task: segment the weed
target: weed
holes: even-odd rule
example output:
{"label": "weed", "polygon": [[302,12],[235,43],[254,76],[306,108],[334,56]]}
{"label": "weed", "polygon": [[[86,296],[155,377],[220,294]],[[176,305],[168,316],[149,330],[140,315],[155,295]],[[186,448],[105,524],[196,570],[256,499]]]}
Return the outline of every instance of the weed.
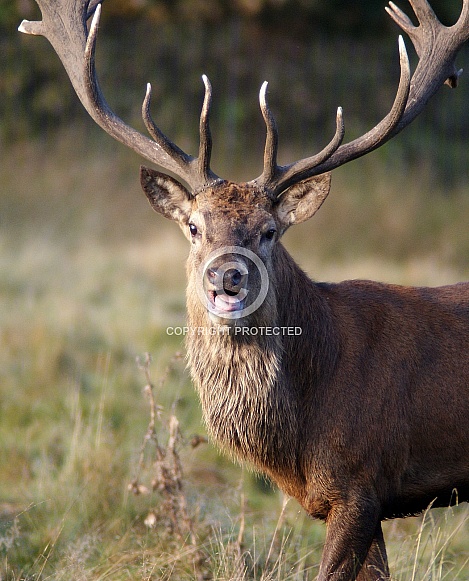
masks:
{"label": "weed", "polygon": [[[150,354],[146,353],[144,358],[137,358],[139,368],[144,372],[146,380],[144,392],[150,403],[150,419],[140,452],[137,473],[135,477],[129,485],[129,490],[136,495],[153,493],[157,493],[160,501],[152,507],[144,521],[145,525],[151,529],[163,526],[171,537],[174,537],[185,546],[184,556],[187,560],[187,541],[195,575],[198,580],[203,580],[202,565],[203,557],[199,548],[196,534],[197,522],[196,511],[190,511],[189,504],[185,491],[182,464],[178,449],[183,440],[180,430],[180,425],[174,411],[170,414],[166,424],[167,445],[161,445],[156,423],[163,424],[163,407],[157,404],[155,397],[155,387],[151,380],[150,368],[151,360]],[[152,445],[154,457],[151,458],[153,475],[150,488],[139,481],[145,464],[145,453],[148,445]],[[162,389],[170,372],[170,364],[160,379],[158,386],[158,391]],[[173,360],[181,359],[181,354],[177,353]]]}

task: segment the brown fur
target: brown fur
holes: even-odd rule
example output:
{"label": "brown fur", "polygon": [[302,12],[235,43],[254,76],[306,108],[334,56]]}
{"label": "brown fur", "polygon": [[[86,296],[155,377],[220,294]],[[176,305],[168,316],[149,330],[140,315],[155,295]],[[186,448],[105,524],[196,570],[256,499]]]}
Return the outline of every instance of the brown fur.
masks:
{"label": "brown fur", "polygon": [[[297,499],[310,515],[326,521],[328,529],[319,580],[382,580],[390,578],[380,520],[419,513],[433,501],[435,507],[469,499],[469,283],[437,288],[410,288],[365,281],[348,281],[338,284],[315,283],[305,275],[277,239],[292,222],[299,203],[314,210],[302,213],[301,220],[309,218],[322,203],[325,182],[315,178],[287,191],[279,203],[273,203],[265,193],[246,186],[225,183],[192,199],[192,210],[182,219],[175,217],[193,244],[187,266],[188,277],[187,300],[189,327],[195,330],[216,327],[197,295],[201,265],[210,251],[225,246],[243,246],[260,256],[269,274],[269,291],[263,304],[250,316],[237,322],[238,327],[301,327],[301,335],[250,335],[189,333],[187,343],[190,371],[200,396],[204,418],[211,436],[221,447],[267,474],[286,492]],[[145,180],[144,189],[157,212],[161,185]],[[261,233],[273,224],[278,232],[268,249]],[[188,223],[198,223],[197,237],[188,234]],[[258,292],[256,277],[248,283],[251,292]],[[180,185],[184,199],[191,195]],[[165,197],[164,214],[169,214]]]}

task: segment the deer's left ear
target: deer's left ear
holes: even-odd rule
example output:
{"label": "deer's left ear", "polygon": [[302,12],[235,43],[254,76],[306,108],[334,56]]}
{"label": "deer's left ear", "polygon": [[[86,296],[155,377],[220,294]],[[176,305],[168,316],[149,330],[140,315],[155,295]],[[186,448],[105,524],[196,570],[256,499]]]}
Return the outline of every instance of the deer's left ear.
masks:
{"label": "deer's left ear", "polygon": [[274,208],[278,219],[282,225],[286,228],[293,224],[297,224],[305,221],[312,217],[320,207],[329,193],[331,181],[331,172],[309,178],[292,186],[279,196],[279,200]]}
{"label": "deer's left ear", "polygon": [[167,218],[183,224],[188,222],[192,209],[193,197],[187,189],[175,179],[152,169],[141,166],[140,171],[140,177],[141,185],[153,209]]}

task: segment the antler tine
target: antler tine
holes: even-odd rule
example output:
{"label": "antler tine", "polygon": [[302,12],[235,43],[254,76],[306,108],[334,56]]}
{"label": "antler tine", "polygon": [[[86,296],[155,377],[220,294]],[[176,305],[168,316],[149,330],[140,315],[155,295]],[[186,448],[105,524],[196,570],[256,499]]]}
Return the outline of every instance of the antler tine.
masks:
{"label": "antler tine", "polygon": [[147,130],[157,144],[159,144],[166,153],[173,158],[179,158],[181,165],[189,163],[192,158],[184,152],[176,145],[168,139],[164,133],[160,130],[153,120],[150,111],[152,92],[152,88],[150,83],[148,83],[145,97],[142,106],[142,117]]}
{"label": "antler tine", "polygon": [[[114,138],[129,147],[148,160],[173,173],[184,181],[195,191],[199,190],[207,184],[220,179],[210,170],[208,162],[210,155],[204,154],[202,164],[203,172],[199,172],[199,160],[185,153],[165,136],[157,127],[151,118],[149,111],[152,89],[148,87],[142,110],[145,123],[154,140],[148,138],[126,124],[111,110],[102,93],[96,76],[95,63],[95,55],[97,36],[101,11],[101,0],[36,0],[41,10],[43,20],[39,22],[23,21],[19,28],[21,32],[45,36],[52,45],[62,62],[77,94],[85,108],[95,122]],[[92,21],[88,32],[87,21],[92,15]]]}
{"label": "antler tine", "polygon": [[195,159],[187,154],[171,141],[166,136],[155,123],[151,115],[150,110],[152,91],[150,82],[147,85],[147,91],[142,106],[142,117],[149,133],[153,138],[163,149],[166,153],[175,159],[179,159],[181,165],[197,163],[198,174],[201,178],[201,182],[203,186],[211,184],[221,179],[210,170],[210,164],[212,145],[211,134],[209,124],[209,118],[212,96],[212,90],[210,82],[204,74],[202,77],[205,87],[205,94],[204,101],[200,117],[200,133],[199,156]]}
{"label": "antler tine", "polygon": [[87,8],[86,17],[88,19],[93,15],[96,9],[101,3],[104,0],[90,0]]}
{"label": "antler tine", "polygon": [[[377,147],[387,139],[399,122],[404,112],[410,88],[410,67],[406,50],[402,37],[399,37],[399,44],[401,71],[400,82],[394,103],[388,115],[375,127],[365,135],[345,145],[341,145],[345,132],[342,109],[338,107],[336,119],[336,131],[334,137],[326,147],[316,155],[300,160],[289,165],[280,167],[275,164],[274,170],[269,166],[264,168],[263,174],[251,182],[264,186],[274,199],[290,186],[309,177],[323,173],[360,156]],[[264,116],[267,124],[273,122],[273,117],[265,102],[266,112]],[[274,135],[274,129],[269,129],[267,143],[270,134]],[[266,142],[266,155],[269,148]],[[274,148],[276,152],[276,142]]]}
{"label": "antler tine", "polygon": [[[110,109],[101,92],[97,79],[95,68],[95,54],[97,37],[102,5],[98,3],[91,24],[86,44],[84,56],[86,71],[85,79],[89,94],[98,118],[98,123],[115,138],[134,149],[148,159],[156,163],[160,163],[161,156],[150,155],[146,149],[144,152],[134,147],[135,141],[127,136],[128,131],[123,132],[127,127]],[[157,127],[152,120],[148,110],[151,99],[151,85],[148,91],[148,85],[143,107],[147,114],[144,118],[145,123],[156,144],[171,161],[171,165],[176,164],[177,169],[171,170],[193,186],[193,174],[190,170],[190,164],[193,158],[185,153],[168,139]],[[115,122],[111,124],[107,124],[108,119]],[[162,164],[164,168],[171,169],[166,164]],[[114,126],[117,120],[118,128]]]}
{"label": "antler tine", "polygon": [[266,182],[270,182],[277,176],[279,169],[277,162],[278,140],[278,131],[275,119],[271,110],[268,104],[266,95],[268,86],[268,82],[266,80],[261,87],[259,95],[260,108],[265,122],[267,132],[264,153],[264,164],[263,177]]}
{"label": "antler tine", "polygon": [[[394,2],[390,1],[388,6],[385,7],[386,12],[403,31],[406,32],[413,43],[418,56],[421,58],[425,50],[425,35],[420,32],[420,26],[415,26],[411,20]],[[426,0],[417,0],[415,1],[409,0],[420,24],[427,28],[429,27],[436,30],[440,24],[432,8]]]}
{"label": "antler tine", "polygon": [[211,105],[212,103],[212,87],[207,75],[202,76],[205,88],[205,93],[203,105],[200,117],[200,125],[199,129],[200,133],[200,138],[198,164],[199,174],[203,177],[206,182],[210,182],[214,177],[210,170],[210,164],[212,148],[212,139],[209,122]]}
{"label": "antler tine", "polygon": [[268,104],[266,94],[268,85],[267,81],[262,84],[259,96],[261,111],[266,125],[267,131],[264,155],[264,169],[262,175],[257,178],[250,183],[261,185],[267,190],[273,199],[277,198],[278,193],[284,190],[297,181],[301,181],[303,172],[321,163],[332,155],[340,145],[344,136],[344,125],[342,111],[342,107],[338,107],[336,121],[336,131],[334,136],[327,146],[317,154],[309,158],[304,159],[286,166],[279,166],[277,162],[278,140],[278,131],[274,116]]}
{"label": "antler tine", "polygon": [[400,28],[410,35],[412,32],[412,30],[416,28],[411,20],[394,2],[390,1],[388,6],[385,7],[385,10],[388,14],[395,22]]}
{"label": "antler tine", "polygon": [[411,88],[406,110],[394,133],[398,132],[411,122],[422,110],[430,98],[442,84],[447,84],[453,88],[457,86],[458,79],[463,70],[456,69],[455,58],[462,45],[469,37],[469,0],[463,0],[463,6],[459,19],[453,26],[449,27],[442,25],[426,0],[411,0],[411,5],[419,21],[419,26],[410,26],[405,23],[410,20],[396,5],[391,2],[386,10],[391,17],[409,36],[419,57],[419,62],[412,78]]}
{"label": "antler tine", "polygon": [[331,156],[322,163],[316,166],[313,173],[308,175],[316,175],[329,171],[380,147],[396,133],[400,123],[405,113],[409,98],[411,83],[410,65],[403,37],[399,35],[400,79],[398,89],[392,106],[389,112],[376,126],[366,133],[358,138],[350,142],[340,146]]}
{"label": "antler tine", "polygon": [[407,15],[391,1],[386,9],[391,18],[408,34],[419,56],[419,62],[411,79],[409,62],[403,38],[399,36],[400,70],[400,78],[398,90],[391,110],[382,121],[364,135],[348,143],[340,145],[339,139],[341,122],[338,117],[337,141],[333,140],[329,151],[325,150],[328,154],[318,161],[317,156],[298,161],[288,166],[277,168],[274,175],[266,171],[252,183],[263,184],[276,196],[295,183],[316,175],[330,171],[379,147],[411,123],[442,84],[455,87],[462,70],[458,70],[455,65],[455,58],[461,46],[469,37],[469,0],[464,0],[461,14],[456,24],[450,27],[445,27],[439,22],[427,0],[409,0],[419,20],[419,26],[415,26]]}
{"label": "antler tine", "polygon": [[439,22],[437,18],[433,9],[427,0],[408,0],[419,22],[424,23],[433,22],[437,25]]}

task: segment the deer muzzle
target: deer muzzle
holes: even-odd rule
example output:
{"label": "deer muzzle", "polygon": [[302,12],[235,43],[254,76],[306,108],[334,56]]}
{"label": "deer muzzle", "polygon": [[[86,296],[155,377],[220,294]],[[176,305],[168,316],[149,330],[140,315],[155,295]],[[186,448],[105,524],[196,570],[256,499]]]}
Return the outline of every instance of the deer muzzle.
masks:
{"label": "deer muzzle", "polygon": [[246,286],[248,277],[248,270],[245,264],[238,260],[231,260],[218,264],[212,264],[206,271],[206,279],[205,283],[208,298],[210,302],[209,309],[210,314],[215,316],[215,318],[224,318],[229,314],[229,318],[236,319],[243,312],[246,297],[248,293]]}

